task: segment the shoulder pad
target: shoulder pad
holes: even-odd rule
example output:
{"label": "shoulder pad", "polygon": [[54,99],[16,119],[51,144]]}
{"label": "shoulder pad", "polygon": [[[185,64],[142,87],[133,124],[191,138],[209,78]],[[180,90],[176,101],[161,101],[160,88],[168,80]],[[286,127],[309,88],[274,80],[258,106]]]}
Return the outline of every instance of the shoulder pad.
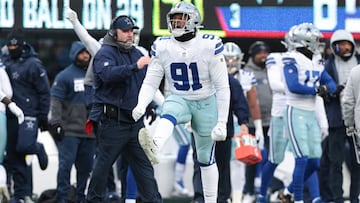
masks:
{"label": "shoulder pad", "polygon": [[204,33],[205,34],[200,34],[199,37],[201,39],[203,46],[212,51],[214,55],[217,55],[221,53],[224,49],[222,41],[218,36],[212,34],[208,34]]}
{"label": "shoulder pad", "polygon": [[165,47],[165,45],[171,38],[171,36],[161,36],[163,37],[158,37],[153,43],[151,47],[150,54],[152,56],[157,56],[158,51],[161,50],[162,47]]}

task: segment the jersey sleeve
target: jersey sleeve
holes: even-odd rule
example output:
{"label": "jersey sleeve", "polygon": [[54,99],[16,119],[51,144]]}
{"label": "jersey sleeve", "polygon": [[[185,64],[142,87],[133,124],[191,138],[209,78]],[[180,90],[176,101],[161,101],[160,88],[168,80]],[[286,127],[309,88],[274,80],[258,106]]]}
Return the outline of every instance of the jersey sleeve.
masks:
{"label": "jersey sleeve", "polygon": [[295,58],[290,56],[291,57],[285,57],[281,60],[284,64],[284,71],[283,69],[285,82],[289,91],[296,94],[310,95],[314,95],[316,94],[315,85],[313,86],[308,86],[299,82],[299,78],[298,65]]}
{"label": "jersey sleeve", "polygon": [[284,82],[282,77],[283,71],[282,72],[283,67],[281,61],[278,56],[274,54],[270,54],[267,58],[266,61],[266,65],[268,78],[270,87],[272,90],[273,91],[280,92],[284,92],[285,90]]}
{"label": "jersey sleeve", "polygon": [[227,69],[225,59],[222,53],[223,49],[223,45],[220,39],[217,39],[213,51],[214,56],[210,57],[210,62],[209,66],[210,72],[210,77],[213,84],[216,90],[216,94],[218,113],[218,122],[227,122],[228,115],[229,111],[230,99],[230,91],[228,77]]}

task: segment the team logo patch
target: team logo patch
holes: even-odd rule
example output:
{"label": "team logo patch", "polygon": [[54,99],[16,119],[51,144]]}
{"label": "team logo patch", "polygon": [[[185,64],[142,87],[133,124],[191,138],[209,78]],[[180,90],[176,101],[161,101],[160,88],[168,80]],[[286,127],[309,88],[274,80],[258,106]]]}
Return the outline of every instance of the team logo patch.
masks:
{"label": "team logo patch", "polygon": [[293,73],[293,71],[294,70],[290,69],[289,68],[288,73]]}
{"label": "team logo patch", "polygon": [[104,66],[108,66],[109,64],[109,62],[104,62]]}

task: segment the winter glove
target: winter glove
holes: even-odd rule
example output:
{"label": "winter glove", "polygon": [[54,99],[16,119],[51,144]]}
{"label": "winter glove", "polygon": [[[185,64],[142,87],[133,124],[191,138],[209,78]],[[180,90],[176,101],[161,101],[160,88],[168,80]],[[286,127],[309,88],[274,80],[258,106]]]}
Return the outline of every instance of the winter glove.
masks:
{"label": "winter glove", "polygon": [[49,130],[49,131],[51,135],[55,141],[62,141],[64,137],[64,131],[61,125],[57,123],[58,124],[51,124]]}
{"label": "winter glove", "polygon": [[151,105],[147,105],[149,106],[147,107],[145,115],[146,115],[146,119],[148,119],[150,116],[151,118],[149,122],[149,126],[150,125],[155,121],[157,116],[156,111],[157,105],[155,105],[149,104]]}
{"label": "winter glove", "polygon": [[341,93],[345,87],[344,85],[337,85],[337,87],[335,93],[331,95],[334,97],[340,96]]}
{"label": "winter glove", "polygon": [[329,88],[325,85],[321,85],[317,87],[316,90],[317,95],[321,96],[325,102],[329,102],[330,101],[330,97],[328,89]]}
{"label": "winter glove", "polygon": [[356,133],[356,130],[354,126],[348,126],[350,127],[346,127],[346,132],[347,136],[351,137],[352,136]]}
{"label": "winter glove", "polygon": [[92,120],[88,119],[87,120],[85,126],[85,130],[84,128],[85,132],[89,135],[92,135],[93,133],[93,128],[94,124]]}
{"label": "winter glove", "polygon": [[48,130],[49,130],[49,124],[47,120],[39,120],[39,125],[38,123],[41,132]]}
{"label": "winter glove", "polygon": [[221,122],[221,121],[216,124],[216,125],[213,129],[211,133],[212,140],[215,141],[224,141],[226,139],[227,133],[226,122]]}
{"label": "winter glove", "polygon": [[77,13],[68,6],[65,7],[66,11],[65,15],[66,19],[67,19],[71,22],[73,22],[77,20],[78,19],[77,14]]}
{"label": "winter glove", "polygon": [[23,123],[24,119],[24,115],[22,110],[13,102],[12,101],[9,105],[8,103],[8,107],[11,112],[16,116],[17,116],[18,120],[19,125],[20,124]]}
{"label": "winter glove", "polygon": [[145,114],[146,108],[140,106],[136,106],[133,110],[132,112],[132,116],[135,122],[136,121],[137,121]]}

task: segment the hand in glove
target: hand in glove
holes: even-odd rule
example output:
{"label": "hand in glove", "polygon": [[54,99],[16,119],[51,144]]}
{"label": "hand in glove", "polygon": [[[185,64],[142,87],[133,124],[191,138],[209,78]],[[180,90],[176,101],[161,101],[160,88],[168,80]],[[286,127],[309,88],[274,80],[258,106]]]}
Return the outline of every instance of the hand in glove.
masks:
{"label": "hand in glove", "polygon": [[262,125],[262,121],[259,119],[255,120],[254,121],[255,131],[255,135],[258,145],[259,149],[263,149],[264,147],[264,138]]}
{"label": "hand in glove", "polygon": [[226,139],[227,133],[226,123],[224,122],[218,122],[214,128],[213,129],[211,133],[212,140],[217,141],[224,141]]}
{"label": "hand in glove", "polygon": [[59,124],[51,124],[49,130],[49,132],[55,141],[62,141],[64,137],[64,131],[61,125]]}
{"label": "hand in glove", "polygon": [[341,93],[345,87],[344,85],[337,85],[337,87],[335,93],[331,96],[335,97],[340,96]]}
{"label": "hand in glove", "polygon": [[65,15],[66,19],[67,19],[71,22],[76,22],[74,21],[78,20],[77,13],[68,6],[65,7],[66,11]]}
{"label": "hand in glove", "polygon": [[325,102],[329,102],[330,100],[328,88],[326,85],[320,85],[322,86],[318,86],[316,89],[316,93],[320,96],[322,97]]}
{"label": "hand in glove", "polygon": [[154,105],[150,104],[146,109],[146,114],[145,112],[146,118],[147,120],[150,116],[151,118],[149,124],[150,125],[155,121],[157,116],[156,111],[157,105]]}
{"label": "hand in glove", "polygon": [[354,126],[348,126],[350,127],[346,127],[346,132],[347,136],[353,136],[356,132],[356,130]]}
{"label": "hand in glove", "polygon": [[8,104],[8,107],[11,112],[16,116],[17,116],[18,120],[19,125],[20,124],[23,123],[24,119],[24,115],[22,110],[13,102],[12,102]]}
{"label": "hand in glove", "polygon": [[94,124],[92,120],[88,119],[87,120],[85,124],[85,129],[84,127],[85,132],[89,135],[92,135],[93,134],[93,130]]}
{"label": "hand in glove", "polygon": [[140,106],[137,105],[133,110],[132,112],[132,116],[135,122],[136,121],[137,121],[145,114],[146,108],[144,108]]}

